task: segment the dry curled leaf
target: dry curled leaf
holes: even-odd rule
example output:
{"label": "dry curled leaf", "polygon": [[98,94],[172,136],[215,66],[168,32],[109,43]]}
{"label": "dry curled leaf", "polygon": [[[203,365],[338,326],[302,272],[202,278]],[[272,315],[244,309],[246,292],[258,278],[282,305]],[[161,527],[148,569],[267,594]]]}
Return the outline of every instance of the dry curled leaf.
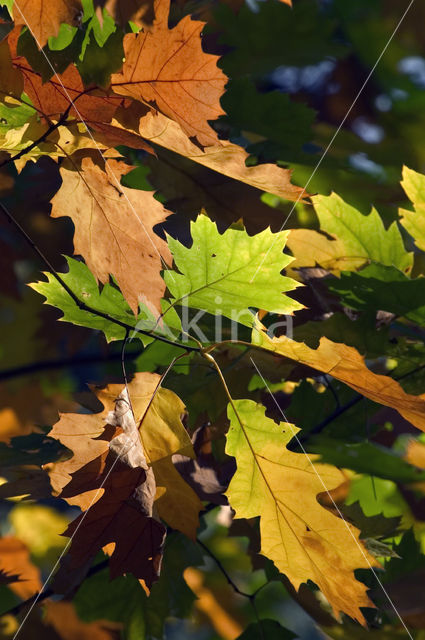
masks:
{"label": "dry curled leaf", "polygon": [[[106,546],[110,555],[110,572],[112,578],[130,571],[149,588],[158,579],[166,530],[154,513],[154,502],[156,487],[153,471],[148,467],[125,388],[117,399],[115,408],[106,415],[107,427],[100,437],[108,442],[107,450],[99,457],[97,473],[91,469],[87,475],[84,465],[71,476],[71,480],[61,493],[65,496],[77,495],[82,491],[102,489],[103,493],[100,498],[94,494],[84,513],[71,523],[64,533],[73,540],[55,578],[54,587],[56,591],[65,593],[83,578],[97,553]],[[81,438],[74,445],[74,457],[78,458],[79,447],[85,449],[87,438]],[[88,416],[80,415],[82,423]],[[66,415],[61,418],[66,423]],[[79,472],[83,480],[78,477]]]}

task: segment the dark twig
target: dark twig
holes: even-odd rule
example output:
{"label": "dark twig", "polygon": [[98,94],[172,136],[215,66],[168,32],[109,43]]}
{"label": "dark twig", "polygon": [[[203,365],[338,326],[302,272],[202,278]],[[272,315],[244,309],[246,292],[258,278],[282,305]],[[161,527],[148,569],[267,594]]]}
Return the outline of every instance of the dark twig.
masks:
{"label": "dark twig", "polygon": [[248,599],[252,607],[254,614],[259,626],[261,640],[265,640],[264,632],[255,602],[255,599],[258,594],[268,582],[266,582],[258,588],[251,594],[245,592],[239,589],[221,562],[211,550],[197,536],[196,540],[199,546],[210,556],[224,576],[228,583],[237,594]]}
{"label": "dark twig", "polygon": [[[120,351],[119,353],[101,354],[85,355],[72,357],[68,358],[40,361],[8,369],[0,370],[0,381],[14,378],[44,371],[71,367],[77,367],[81,365],[88,364],[104,363],[117,361],[121,361],[122,356]],[[131,359],[136,358],[144,351],[141,348],[127,353],[126,357]]]}
{"label": "dark twig", "polygon": [[226,570],[221,562],[211,550],[197,537],[196,541],[201,548],[212,558],[215,563],[226,579],[228,583],[233,589],[237,594],[247,598],[251,600],[251,599],[255,598],[258,593],[265,585],[261,585],[256,591],[251,594],[242,591],[235,583]]}
{"label": "dark twig", "polygon": [[48,268],[54,277],[77,305],[79,309],[105,319],[110,322],[122,327],[127,331],[139,333],[151,337],[164,343],[179,347],[187,351],[200,352],[199,347],[184,345],[178,342],[173,341],[160,335],[154,334],[149,331],[134,327],[97,309],[91,307],[79,299],[77,295],[72,291],[50,262],[44,255],[19,223],[9,211],[4,204],[0,202],[0,208],[10,223],[13,224],[29,245],[44,263]]}
{"label": "dark twig", "polygon": [[[11,615],[15,616],[19,614],[22,610],[31,605],[35,600],[39,603],[45,600],[54,595],[53,589],[49,588],[40,595],[36,594],[25,600],[19,603],[7,611],[1,614],[3,616],[7,615]],[[105,559],[105,560],[94,566],[90,568],[85,578],[87,578],[98,573],[109,566],[109,559]]]}

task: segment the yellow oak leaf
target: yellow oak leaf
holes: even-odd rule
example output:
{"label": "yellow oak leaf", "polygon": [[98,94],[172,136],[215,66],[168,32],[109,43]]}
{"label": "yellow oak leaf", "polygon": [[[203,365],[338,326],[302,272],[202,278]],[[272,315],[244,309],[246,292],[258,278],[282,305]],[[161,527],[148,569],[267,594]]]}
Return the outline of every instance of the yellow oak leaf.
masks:
{"label": "yellow oak leaf", "polygon": [[226,453],[236,458],[237,469],[226,493],[230,503],[239,518],[252,518],[260,515],[261,553],[271,559],[282,573],[286,575],[296,589],[309,580],[315,582],[331,605],[335,615],[344,612],[365,625],[360,608],[374,606],[366,595],[367,587],[354,578],[354,569],[379,566],[359,540],[359,530],[320,505],[317,500],[318,493],[335,489],[344,479],[342,472],[333,466],[317,463],[317,456],[291,452],[286,447],[299,429],[287,423],[278,424],[265,416],[265,408],[250,400],[236,400],[235,405],[236,413],[230,405],[228,413],[231,424],[227,437]]}

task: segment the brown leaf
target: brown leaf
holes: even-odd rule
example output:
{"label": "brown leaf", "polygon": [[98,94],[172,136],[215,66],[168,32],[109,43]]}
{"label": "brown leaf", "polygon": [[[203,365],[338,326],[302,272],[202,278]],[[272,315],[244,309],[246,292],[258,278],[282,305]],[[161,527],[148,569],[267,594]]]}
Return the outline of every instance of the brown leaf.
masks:
{"label": "brown leaf", "polygon": [[20,56],[14,59],[14,65],[22,74],[24,78],[24,90],[30,98],[35,108],[48,120],[58,120],[61,114],[65,112],[71,102],[76,104],[70,109],[69,117],[84,121],[89,124],[94,123],[105,123],[110,122],[117,108],[123,103],[123,99],[113,95],[108,95],[106,91],[100,89],[92,90],[86,90],[78,70],[74,64],[70,64],[62,74],[55,74],[47,82],[43,82],[41,75],[35,71],[24,57]]}
{"label": "brown leaf", "polygon": [[19,0],[19,2],[15,2],[12,9],[15,25],[28,26],[36,41],[37,45],[40,49],[46,45],[49,37],[58,35],[61,23],[67,23],[73,25],[77,24],[78,17],[82,11],[82,6],[80,0]]}
{"label": "brown leaf", "polygon": [[200,35],[205,23],[191,20],[190,16],[186,16],[172,29],[168,29],[169,0],[155,0],[155,21],[152,31],[143,31],[137,34],[127,34],[124,39],[125,59],[122,72],[112,75],[111,86],[116,93],[127,96],[148,104],[179,123],[186,134],[191,137],[196,137],[199,143],[204,146],[217,144],[217,136],[208,123],[224,113],[219,103],[227,78],[217,66],[218,56],[203,53]]}
{"label": "brown leaf", "polygon": [[[268,192],[288,200],[296,201],[309,195],[301,187],[291,184],[291,170],[282,168],[272,164],[262,164],[255,166],[246,166],[247,152],[241,147],[226,140],[202,150],[191,142],[178,123],[160,114],[147,113],[140,119],[139,126],[140,135],[153,145],[159,145],[227,177],[244,183],[259,190]],[[241,216],[244,216],[244,208],[242,207]],[[218,190],[220,187],[220,180],[218,180]],[[216,192],[213,187],[212,194]]]}
{"label": "brown leaf", "polygon": [[[72,538],[71,546],[55,578],[54,588],[59,592],[66,592],[83,578],[93,559],[101,549],[113,543],[114,547],[110,559],[111,578],[129,572],[145,582],[149,589],[159,575],[166,528],[154,517],[153,508],[156,486],[152,469],[148,467],[125,388],[117,399],[115,409],[107,414],[108,425],[101,435],[101,439],[110,440],[107,449],[99,456],[97,472],[92,468],[87,475],[84,465],[74,473],[70,483],[64,487],[61,496],[77,495],[82,490],[95,490],[101,487],[104,494],[96,500],[96,494],[86,507],[86,511],[70,524],[64,534]],[[73,444],[75,462],[88,459],[85,450],[91,439],[80,436]],[[75,415],[69,416],[70,421],[79,419],[86,433],[90,434],[90,427],[95,427],[95,435],[99,428],[93,421],[94,416]],[[61,420],[67,425],[68,418],[65,414]],[[98,426],[103,423],[96,414]],[[77,477],[80,472],[83,477],[82,483]]]}
{"label": "brown leaf", "polygon": [[106,162],[104,171],[88,157],[82,159],[81,169],[77,170],[71,163],[64,164],[61,169],[63,184],[52,200],[52,217],[70,216],[75,224],[74,246],[76,254],[82,255],[93,274],[104,284],[111,275],[115,277],[123,294],[133,311],[137,313],[139,300],[143,299],[157,308],[166,286],[159,273],[165,262],[170,264],[171,258],[167,244],[153,232],[153,227],[166,219],[168,212],[154,197],[154,193],[124,187],[119,184],[120,178],[131,169],[128,165],[112,160]]}
{"label": "brown leaf", "polygon": [[40,572],[38,568],[31,563],[29,551],[25,544],[17,538],[9,536],[0,539],[0,582],[8,584],[13,591],[22,599],[27,599],[39,591],[42,586]]}

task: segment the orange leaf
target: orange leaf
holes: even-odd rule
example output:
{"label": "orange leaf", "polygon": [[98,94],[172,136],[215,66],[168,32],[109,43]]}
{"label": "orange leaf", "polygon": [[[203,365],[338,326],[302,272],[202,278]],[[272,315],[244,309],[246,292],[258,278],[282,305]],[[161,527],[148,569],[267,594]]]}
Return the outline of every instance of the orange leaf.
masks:
{"label": "orange leaf", "polygon": [[16,538],[9,536],[0,539],[0,583],[9,584],[10,588],[22,599],[27,599],[40,590],[42,586],[40,572],[38,568],[31,563],[29,551],[25,544]]}
{"label": "orange leaf", "polygon": [[[297,201],[309,195],[301,188],[291,183],[291,170],[279,167],[274,164],[260,164],[256,166],[246,166],[245,162],[249,154],[241,147],[226,140],[202,150],[190,140],[177,123],[161,114],[148,113],[141,118],[139,124],[139,133],[150,143],[159,145],[225,176],[242,182],[262,191],[268,192],[288,200]],[[240,214],[244,216],[244,206]]]}
{"label": "orange leaf", "polygon": [[15,2],[13,6],[13,18],[16,25],[28,26],[36,41],[37,45],[40,49],[46,45],[49,37],[58,35],[61,23],[76,24],[82,9],[80,0],[19,0],[19,2]]}
{"label": "orange leaf", "polygon": [[397,381],[387,376],[375,374],[366,365],[364,359],[355,348],[339,343],[334,342],[323,336],[317,349],[310,348],[304,343],[295,341],[285,336],[271,338],[259,327],[253,331],[253,339],[255,343],[280,355],[330,375],[346,384],[359,393],[375,402],[394,408],[407,420],[421,430],[425,432],[425,396],[414,396],[406,393]]}
{"label": "orange leaf", "polygon": [[116,109],[123,103],[123,99],[116,96],[111,96],[101,90],[91,90],[86,92],[78,69],[74,64],[70,64],[62,74],[55,74],[48,82],[43,82],[41,75],[33,70],[25,58],[20,56],[13,60],[15,68],[20,70],[24,78],[24,89],[37,110],[48,120],[57,120],[65,111],[71,102],[75,102],[75,106],[71,108],[69,116],[88,123],[97,122],[110,122]]}
{"label": "orange leaf", "polygon": [[219,103],[227,78],[217,66],[218,56],[204,53],[202,49],[200,35],[205,23],[191,20],[187,15],[172,29],[168,29],[169,0],[155,0],[155,21],[152,31],[143,31],[137,34],[127,34],[124,39],[125,59],[122,72],[112,75],[111,86],[115,92],[151,105],[180,124],[184,132],[191,137],[196,137],[200,145],[218,144],[217,136],[208,123],[224,113]]}
{"label": "orange leaf", "polygon": [[172,261],[167,244],[153,232],[153,227],[164,221],[169,213],[154,197],[155,193],[122,187],[119,182],[120,178],[132,168],[127,165],[113,160],[106,161],[104,172],[89,156],[82,160],[81,170],[76,169],[75,163],[66,163],[61,167],[62,185],[52,201],[52,217],[71,216],[75,226],[74,246],[76,254],[82,255],[93,274],[103,283],[108,282],[111,273],[116,279],[133,312],[137,313],[139,300],[143,299],[157,308],[166,286],[159,273],[165,262]]}

